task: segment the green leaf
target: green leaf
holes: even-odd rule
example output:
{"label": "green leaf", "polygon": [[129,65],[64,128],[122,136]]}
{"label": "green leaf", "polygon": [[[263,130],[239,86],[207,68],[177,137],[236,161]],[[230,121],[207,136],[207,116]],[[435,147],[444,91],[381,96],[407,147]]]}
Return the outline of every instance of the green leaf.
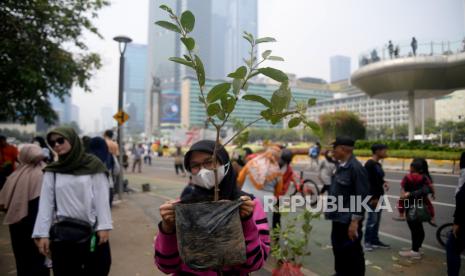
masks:
{"label": "green leaf", "polygon": [[316,122],[312,121],[304,121],[304,124],[308,127],[312,129],[314,131],[319,131],[320,129],[319,123],[318,125]]}
{"label": "green leaf", "polygon": [[272,115],[272,111],[271,109],[267,109],[262,111],[261,110],[260,114],[265,120],[269,120],[273,114]]}
{"label": "green leaf", "polygon": [[197,65],[195,69],[196,69],[197,76],[200,86],[204,86],[205,84],[205,70],[202,62],[200,58],[196,55],[194,56],[196,65]]}
{"label": "green leaf", "polygon": [[207,113],[210,117],[214,116],[220,112],[221,110],[221,108],[219,104],[217,103],[212,104],[208,105],[207,109]]}
{"label": "green leaf", "polygon": [[259,73],[260,73],[270,78],[279,82],[284,82],[288,81],[288,76],[283,72],[277,69],[269,67],[264,67],[266,68],[262,68],[258,69]]}
{"label": "green leaf", "polygon": [[207,101],[210,103],[212,103],[223,97],[229,90],[231,87],[231,83],[220,83],[212,88],[209,92],[207,96]]}
{"label": "green leaf", "polygon": [[245,100],[258,102],[269,108],[273,107],[272,106],[272,104],[266,99],[258,95],[249,94],[244,96],[243,97],[244,101]]}
{"label": "green leaf", "polygon": [[171,61],[185,65],[189,67],[194,68],[194,67],[193,63],[182,58],[174,57],[169,58],[170,62]]}
{"label": "green leaf", "polygon": [[283,111],[286,107],[287,108],[291,99],[291,94],[290,89],[286,86],[288,85],[281,85],[281,87],[273,93],[271,100],[271,103],[273,111],[278,113]]}
{"label": "green leaf", "polygon": [[173,14],[173,12],[171,8],[166,5],[160,5],[159,8],[166,11],[171,14]]}
{"label": "green leaf", "polygon": [[271,50],[267,50],[262,53],[262,58],[265,59],[266,59],[271,55],[272,51]]}
{"label": "green leaf", "polygon": [[222,110],[220,110],[216,115],[219,119],[223,121],[224,120],[225,120],[226,115],[224,111]]}
{"label": "green leaf", "polygon": [[281,57],[277,56],[270,56],[266,59],[274,61],[283,61],[285,60]]}
{"label": "green leaf", "polygon": [[234,110],[236,103],[236,102],[235,98],[230,95],[226,95],[228,96],[226,97],[221,98],[221,105],[224,112],[228,113],[232,113]]}
{"label": "green leaf", "polygon": [[288,125],[289,128],[293,128],[299,125],[302,121],[303,120],[299,117],[294,117],[296,118],[291,118],[293,119],[289,120]]}
{"label": "green leaf", "polygon": [[181,24],[184,29],[187,33],[191,32],[194,28],[195,22],[195,17],[192,12],[187,10],[188,11],[184,11],[181,16]]}
{"label": "green leaf", "polygon": [[262,37],[264,38],[259,38],[255,40],[255,44],[265,43],[270,42],[276,42],[276,39],[275,39],[271,37]]}
{"label": "green leaf", "polygon": [[253,35],[245,31],[244,32],[243,38],[247,40],[252,46],[254,43],[254,39]]}
{"label": "green leaf", "polygon": [[240,91],[242,83],[242,80],[240,79],[234,79],[232,83],[232,87],[234,95],[238,95]]}
{"label": "green leaf", "polygon": [[308,107],[311,107],[316,105],[316,99],[314,98],[312,98],[308,100]]}
{"label": "green leaf", "polygon": [[272,114],[269,119],[272,124],[275,124],[279,122],[284,118],[290,115],[292,115],[296,113],[294,112],[286,112],[282,113]]}
{"label": "green leaf", "polygon": [[191,61],[191,58],[187,55],[183,55],[186,60]]}
{"label": "green leaf", "polygon": [[237,68],[235,72],[228,74],[228,77],[238,79],[242,79],[246,76],[247,72],[247,68],[244,66],[240,66],[242,67]]}
{"label": "green leaf", "polygon": [[180,39],[189,51],[192,51],[194,49],[195,45],[195,40],[193,38],[189,37],[187,38],[180,38]]}
{"label": "green leaf", "polygon": [[181,32],[180,28],[176,25],[172,23],[165,21],[158,21],[154,23],[159,26],[174,32],[181,33]]}

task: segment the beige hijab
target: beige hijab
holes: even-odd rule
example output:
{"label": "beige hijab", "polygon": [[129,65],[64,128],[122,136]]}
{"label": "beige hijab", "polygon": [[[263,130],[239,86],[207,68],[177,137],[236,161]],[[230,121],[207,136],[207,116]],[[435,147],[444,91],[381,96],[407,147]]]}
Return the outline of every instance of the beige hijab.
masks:
{"label": "beige hijab", "polygon": [[43,176],[43,169],[46,165],[42,161],[44,157],[42,149],[38,146],[33,144],[26,144],[21,150],[19,154],[19,159],[20,165],[7,179],[3,188],[0,192],[0,205],[2,205],[8,210],[4,220],[4,224],[15,224],[28,215],[28,202],[40,196]]}

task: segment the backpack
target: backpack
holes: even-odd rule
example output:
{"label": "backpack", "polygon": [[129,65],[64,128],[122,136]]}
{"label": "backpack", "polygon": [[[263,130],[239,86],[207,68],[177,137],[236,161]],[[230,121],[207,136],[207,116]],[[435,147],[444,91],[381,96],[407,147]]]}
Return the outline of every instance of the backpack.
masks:
{"label": "backpack", "polygon": [[309,155],[310,157],[315,158],[318,156],[318,148],[315,146],[314,146],[310,148]]}

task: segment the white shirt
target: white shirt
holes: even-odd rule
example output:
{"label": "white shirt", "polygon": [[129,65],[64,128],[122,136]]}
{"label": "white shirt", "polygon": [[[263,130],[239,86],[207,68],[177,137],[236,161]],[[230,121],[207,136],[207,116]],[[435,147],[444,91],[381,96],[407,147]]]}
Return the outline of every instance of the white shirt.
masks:
{"label": "white shirt", "polygon": [[[56,173],[56,192],[57,212],[59,217],[64,216],[84,220],[93,225],[98,217],[96,231],[112,229],[112,222],[109,201],[109,180],[105,173],[101,173],[90,175],[83,175],[77,176],[73,175]],[[55,219],[54,208],[54,173],[45,171],[39,204],[39,209],[34,228],[32,238],[42,237],[49,237],[49,233],[52,223]]]}

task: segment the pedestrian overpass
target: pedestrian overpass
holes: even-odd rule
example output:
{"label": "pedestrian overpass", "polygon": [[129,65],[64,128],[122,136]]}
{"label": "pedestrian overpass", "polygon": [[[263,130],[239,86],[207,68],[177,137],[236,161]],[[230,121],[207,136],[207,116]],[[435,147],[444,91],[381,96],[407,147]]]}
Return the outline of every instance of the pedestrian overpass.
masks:
{"label": "pedestrian overpass", "polygon": [[371,62],[364,57],[359,69],[354,72],[351,77],[351,83],[362,90],[371,97],[382,99],[397,99],[408,100],[409,104],[409,140],[413,140],[414,134],[415,112],[414,99],[434,98],[443,96],[453,92],[453,91],[465,88],[465,46],[457,43],[457,47],[454,51],[449,49],[438,54],[434,54],[432,46],[430,54],[418,54],[414,57],[410,52],[409,56],[393,58],[376,58]]}

